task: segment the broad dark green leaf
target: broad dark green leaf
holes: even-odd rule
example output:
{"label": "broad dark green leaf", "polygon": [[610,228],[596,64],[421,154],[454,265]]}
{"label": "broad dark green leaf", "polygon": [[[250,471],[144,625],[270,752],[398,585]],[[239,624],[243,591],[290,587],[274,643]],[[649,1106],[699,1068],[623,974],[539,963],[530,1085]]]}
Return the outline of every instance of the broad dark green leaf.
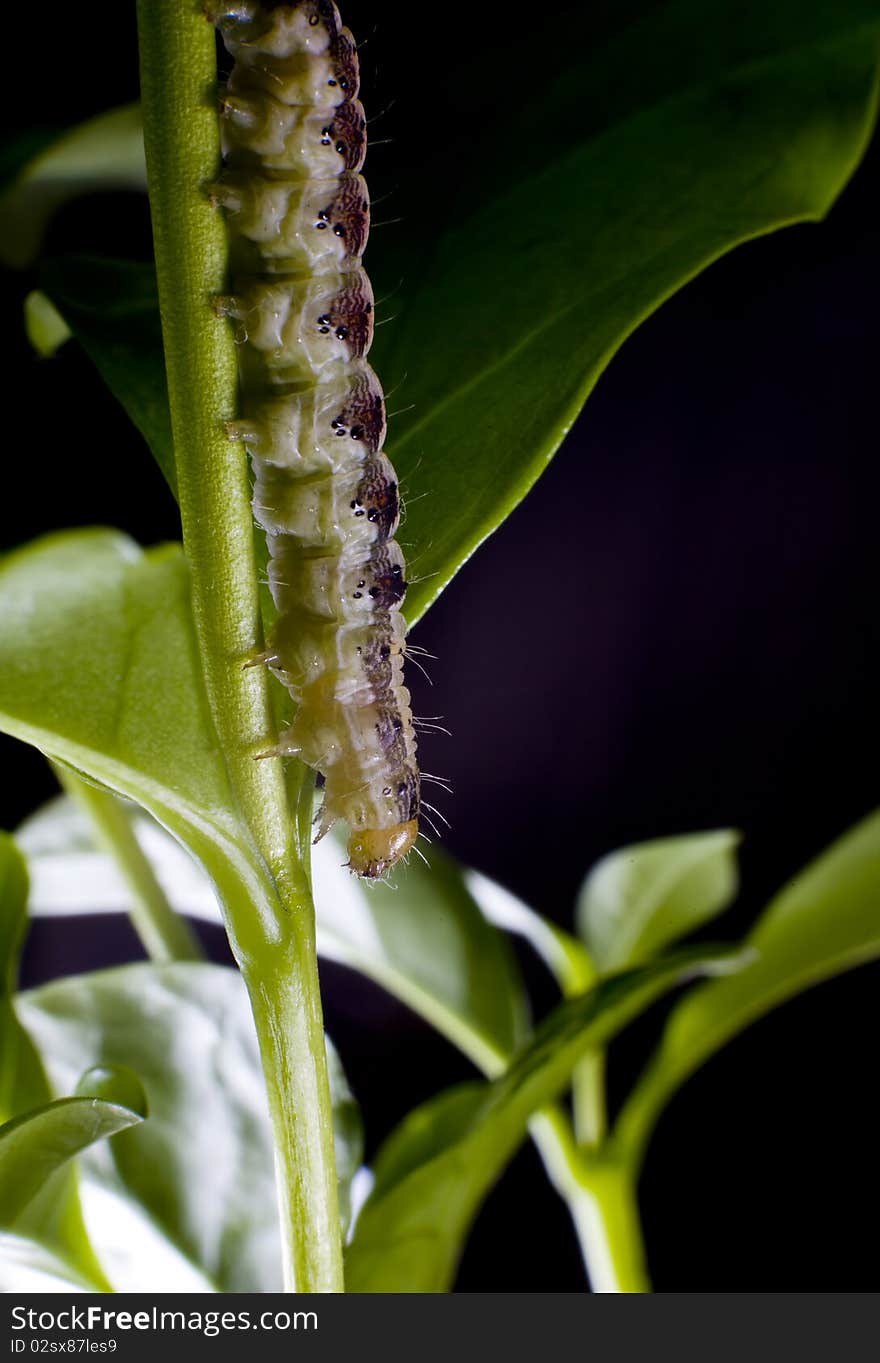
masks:
{"label": "broad dark green leaf", "polygon": [[599,971],[606,973],[648,960],[665,946],[691,932],[724,910],[732,901],[738,890],[736,851],[740,836],[730,829],[653,840],[620,849],[602,858],[587,876],[579,896],[577,912],[578,929]]}
{"label": "broad dark green leaf", "polygon": [[441,1095],[409,1116],[378,1157],[376,1184],[361,1213],[347,1257],[346,1289],[357,1292],[441,1292],[449,1289],[465,1236],[478,1206],[522,1140],[531,1115],[555,1099],[563,1091],[579,1058],[587,1048],[603,1044],[661,993],[688,976],[733,967],[735,961],[692,950],[600,983],[588,993],[559,1006],[537,1031],[531,1043],[517,1055],[502,1076],[490,1084],[471,1085]]}
{"label": "broad dark green leaf", "polygon": [[60,206],[70,199],[98,190],[147,188],[139,106],[129,105],[100,114],[43,146],[41,135],[36,135],[30,150],[38,153],[18,170],[16,177],[0,197],[0,263],[16,268],[23,268],[37,259],[48,222]]}
{"label": "broad dark green leaf", "polygon": [[680,1084],[733,1036],[780,1003],[815,984],[855,966],[880,957],[880,813],[875,813],[855,827],[800,873],[774,898],[744,943],[756,954],[734,978],[713,982],[689,994],[671,1013],[658,1049],[626,1105],[618,1124],[617,1143],[636,1160],[640,1157],[659,1112]]}
{"label": "broad dark green leaf", "polygon": [[121,534],[97,530],[51,536],[0,561],[0,727],[137,801],[185,843],[206,867],[215,883],[233,895],[241,883],[266,887],[265,871],[246,827],[234,811],[223,758],[211,724],[198,667],[185,562],[179,547],[167,546],[145,553]]}
{"label": "broad dark green leaf", "polygon": [[[63,1091],[83,1063],[131,1066],[142,1079],[150,1107],[150,1120],[108,1146],[96,1147],[81,1160],[81,1199],[92,1244],[115,1290],[280,1291],[281,1255],[271,1133],[255,1032],[244,984],[235,970],[208,964],[179,963],[161,966],[142,964],[64,979],[19,996],[18,1015],[39,1048],[56,1091]],[[360,1164],[360,1118],[336,1055],[329,1053],[341,1201],[346,1206],[350,1181]]]}
{"label": "broad dark green leaf", "polygon": [[[503,74],[504,90],[521,90],[513,128],[511,106],[465,44],[450,45],[440,84],[445,123],[421,138],[418,161],[398,181],[397,198],[407,219],[406,231],[373,236],[366,261],[381,294],[393,291],[394,324],[379,331],[372,359],[387,388],[408,410],[392,421],[389,448],[409,497],[406,544],[418,575],[406,603],[409,622],[417,620],[469,555],[521,500],[565,435],[609,359],[639,323],[705,266],[742,242],[785,225],[823,217],[853,170],[869,138],[874,113],[880,17],[876,0],[778,0],[679,1],[665,5],[629,0],[613,18],[589,9],[567,13],[562,43],[556,13],[493,47],[493,70]],[[167,477],[170,466],[161,411],[165,383],[155,333],[128,364],[111,364],[107,353],[126,345],[126,299],[106,325],[85,315],[107,302],[112,278],[84,277],[79,265],[58,263],[46,289],[147,436]]]}
{"label": "broad dark green leaf", "polygon": [[[388,259],[381,236],[371,242],[369,260],[381,293],[404,278],[392,304],[396,322],[380,331],[374,354],[376,370],[408,410],[392,423],[388,447],[406,491],[430,494],[412,500],[405,530],[421,576],[407,600],[408,619],[417,620],[465,559],[524,496],[564,437],[609,359],[638,324],[705,266],[742,242],[792,222],[821,218],[847,180],[867,143],[875,108],[880,10],[872,0],[827,3],[681,0],[668,5],[626,5],[630,21],[609,37],[600,34],[589,6],[556,29],[549,46],[529,37],[516,66],[493,51],[493,71],[503,74],[505,125],[488,126],[468,109],[464,117],[479,178],[462,161],[426,167],[433,182],[430,203],[415,202],[412,258]],[[465,190],[438,204],[437,185],[449,182],[451,163]],[[520,148],[519,114],[524,105],[526,129]],[[449,224],[449,199],[462,215]],[[527,92],[511,110],[512,90]],[[405,184],[397,197],[410,213]]]}
{"label": "broad dark green leaf", "polygon": [[[42,1191],[47,1179],[76,1155],[95,1142],[103,1140],[142,1120],[147,1114],[145,1097],[130,1072],[115,1075],[108,1067],[84,1074],[77,1087],[81,1096],[60,1099],[11,1120],[0,1127],[0,1224],[5,1230],[13,1227],[37,1194]],[[98,1092],[98,1096],[89,1096],[93,1086]]]}

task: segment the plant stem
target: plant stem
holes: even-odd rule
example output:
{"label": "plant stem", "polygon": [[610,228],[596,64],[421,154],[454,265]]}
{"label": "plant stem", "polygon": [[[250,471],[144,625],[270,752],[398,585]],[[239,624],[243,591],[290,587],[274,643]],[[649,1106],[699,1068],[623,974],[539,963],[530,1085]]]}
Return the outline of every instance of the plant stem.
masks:
{"label": "plant stem", "polygon": [[607,1133],[607,1123],[605,1089],[605,1049],[597,1048],[586,1053],[575,1069],[573,1076],[573,1106],[575,1135],[579,1145],[590,1150],[599,1149]]}
{"label": "plant stem", "polygon": [[203,15],[201,0],[138,0],[144,132],[183,537],[191,569],[194,618],[208,700],[235,798],[266,872],[262,894],[224,891],[224,908],[231,943],[248,988],[257,1026],[273,1124],[288,1288],[300,1291],[342,1291],[341,1256],[329,1087],[321,1017],[313,911],[308,874],[297,851],[280,760],[253,760],[268,745],[273,728],[268,679],[263,668],[242,666],[261,648],[260,613],[246,457],[241,446],[228,441],[222,423],[236,414],[238,383],[235,344],[227,323],[213,314],[212,297],[227,288],[227,245],[225,227],[204,188],[220,171],[214,31]]}
{"label": "plant stem", "polygon": [[596,1292],[647,1293],[651,1291],[647,1270],[633,1173],[629,1166],[608,1154],[586,1153],[577,1146],[570,1124],[560,1108],[546,1108],[530,1121],[530,1129],[553,1185],[566,1202],[575,1226],[592,1290]]}
{"label": "plant stem", "polygon": [[129,912],[132,923],[149,957],[158,962],[203,959],[204,954],[198,939],[185,918],[173,909],[135,835],[128,811],[117,795],[80,777],[70,767],[53,762],[53,770],[65,790],[89,818],[97,840],[114,860],[129,889],[131,897]]}

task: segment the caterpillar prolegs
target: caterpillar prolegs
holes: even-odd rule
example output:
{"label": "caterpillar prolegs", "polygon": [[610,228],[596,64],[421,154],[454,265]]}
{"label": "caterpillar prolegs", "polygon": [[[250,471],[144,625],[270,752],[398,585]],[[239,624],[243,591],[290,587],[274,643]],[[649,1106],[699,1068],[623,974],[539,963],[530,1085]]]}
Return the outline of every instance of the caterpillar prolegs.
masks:
{"label": "caterpillar prolegs", "polygon": [[225,210],[233,244],[234,292],[216,303],[239,327],[242,415],[229,429],[250,452],[255,475],[254,514],[269,539],[269,586],[279,614],[264,659],[297,703],[296,717],[274,752],[299,756],[326,778],[318,838],[340,819],[350,824],[349,866],[361,876],[379,877],[413,847],[418,831],[420,782],[409,693],[403,683],[405,622],[398,608],[405,594],[404,558],[394,538],[399,518],[398,478],[382,448],[385,432],[384,396],[379,381],[365,359],[372,340],[374,303],[370,283],[360,264],[370,225],[368,192],[360,173],[367,141],[355,44],[331,0],[240,0],[226,4],[215,0],[206,7],[235,62],[221,106],[225,173],[211,191]]}

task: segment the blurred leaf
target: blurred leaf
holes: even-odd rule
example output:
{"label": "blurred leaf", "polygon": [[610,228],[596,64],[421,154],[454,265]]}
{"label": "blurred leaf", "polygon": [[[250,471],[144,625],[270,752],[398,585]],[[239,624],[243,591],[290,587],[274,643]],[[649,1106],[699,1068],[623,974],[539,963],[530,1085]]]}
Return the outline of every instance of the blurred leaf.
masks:
{"label": "blurred leaf", "polygon": [[[125,912],[130,898],[129,888],[111,856],[97,845],[93,826],[83,810],[65,794],[51,799],[26,819],[15,831],[15,842],[26,857],[31,884],[29,908],[32,917],[61,917]],[[222,925],[222,915],[210,880],[182,845],[137,806],[127,805],[136,838],[175,911],[206,922]]]}
{"label": "blurred leaf", "polygon": [[20,270],[37,260],[48,223],[58,208],[71,199],[96,191],[120,189],[147,189],[139,105],[128,105],[100,115],[67,132],[38,153],[19,173],[0,198],[0,263]]}
{"label": "blurred leaf", "polygon": [[376,1184],[359,1217],[347,1257],[346,1286],[352,1292],[441,1292],[449,1289],[466,1233],[479,1205],[523,1139],[530,1116],[560,1095],[585,1049],[605,1043],[659,995],[687,976],[735,967],[736,960],[693,950],[603,982],[586,994],[560,1005],[538,1029],[533,1039],[494,1083],[469,1085],[440,1095],[408,1116],[376,1158]]}
{"label": "blurred leaf", "polygon": [[27,926],[28,878],[23,858],[12,838],[0,831],[0,1121],[5,1121],[28,1109],[35,1108],[47,1102],[51,1095],[39,1058],[30,1040],[19,1024],[12,1005],[12,996],[16,986],[20,953]]}
{"label": "blurred leaf", "polygon": [[[51,1175],[71,1158],[95,1142],[103,1140],[142,1120],[147,1113],[143,1095],[138,1093],[130,1074],[126,1072],[117,1087],[110,1071],[104,1068],[96,1078],[102,1096],[63,1098],[11,1120],[0,1127],[0,1227],[11,1229]],[[77,1087],[81,1093],[88,1093],[91,1075],[87,1073]],[[136,1106],[129,1106],[133,1098]]]}
{"label": "blurred leaf", "polygon": [[83,347],[148,444],[172,492],[176,495],[176,471],[154,265],[84,256],[75,256],[47,261],[40,272],[41,285],[66,324]]}
{"label": "blurred leaf", "polygon": [[740,835],[729,829],[653,840],[625,847],[602,858],[588,874],[580,893],[577,911],[577,926],[600,973],[608,973],[652,958],[667,944],[685,936],[724,910],[734,899],[738,890],[737,848]]}
{"label": "blurred leaf", "polygon": [[593,963],[582,943],[551,921],[538,914],[501,885],[476,871],[468,870],[465,874],[465,883],[485,918],[497,927],[521,936],[528,942],[557,980],[563,992],[567,995],[580,993],[595,981],[596,973]]}
{"label": "blurred leaf", "polygon": [[96,1290],[95,1284],[80,1275],[68,1264],[35,1241],[14,1233],[0,1232],[0,1292],[25,1294],[50,1292],[61,1293]]}
{"label": "blurred leaf", "polygon": [[[331,835],[312,849],[319,954],[366,974],[432,1024],[484,1070],[493,1074],[527,1030],[527,1000],[509,943],[484,918],[468,887],[472,873],[463,872],[436,848],[427,849],[429,868],[415,859],[388,884],[366,885],[349,874],[343,842]],[[68,801],[56,799],[24,823],[15,836],[27,856],[33,882],[32,912],[37,915],[121,911],[127,902],[125,886],[107,857],[96,850],[88,824]],[[186,852],[148,817],[135,811],[132,827],[176,911],[209,921],[220,922],[215,893]]]}
{"label": "blurred leaf", "polygon": [[348,872],[341,844],[328,841],[317,846],[313,873],[320,954],[366,974],[423,1017],[487,1073],[495,1073],[528,1028],[527,999],[513,956],[504,937],[485,920],[467,889],[463,873],[451,859],[432,846],[426,852],[427,865],[415,858],[388,883],[366,885]]}
{"label": "blurred leaf", "polygon": [[51,357],[57,350],[72,334],[66,322],[46,295],[38,290],[33,290],[24,299],[24,321],[26,334],[30,343],[41,358]]}
{"label": "blurred leaf", "polygon": [[[0,1121],[7,1121],[45,1106],[53,1097],[39,1056],[27,1032],[21,1027],[13,1003],[20,953],[27,926],[28,879],[20,851],[6,834],[0,834]],[[83,1222],[74,1167],[64,1162],[44,1179],[17,1228],[50,1245],[64,1256],[70,1269],[94,1276],[97,1269]],[[92,1096],[102,1096],[93,1090]]]}
{"label": "blurred leaf", "polygon": [[[281,1255],[271,1133],[256,1038],[245,988],[237,971],[208,964],[179,963],[163,966],[142,964],[61,980],[20,996],[18,1007],[22,1022],[39,1047],[56,1090],[63,1090],[85,1062],[132,1066],[142,1078],[150,1106],[150,1121],[108,1146],[96,1147],[82,1160],[81,1197],[91,1240],[116,1290],[210,1290],[251,1292],[281,1290]],[[360,1118],[337,1057],[329,1051],[342,1201],[346,1206],[349,1182],[360,1163]]]}
{"label": "blurred leaf", "polygon": [[681,1083],[733,1036],[780,1003],[815,984],[880,955],[880,813],[875,813],[847,833],[789,883],[772,901],[745,941],[756,955],[734,978],[715,982],[692,992],[672,1011],[657,1050],[625,1106],[618,1123],[616,1142],[635,1159],[640,1157],[658,1114]]}

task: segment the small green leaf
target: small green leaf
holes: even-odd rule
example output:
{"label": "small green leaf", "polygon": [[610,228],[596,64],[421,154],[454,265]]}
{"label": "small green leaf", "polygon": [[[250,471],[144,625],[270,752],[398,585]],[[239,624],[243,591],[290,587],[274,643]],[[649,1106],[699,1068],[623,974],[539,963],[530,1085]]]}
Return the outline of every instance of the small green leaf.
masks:
{"label": "small green leaf", "polygon": [[744,943],[755,956],[734,978],[714,982],[690,993],[670,1014],[660,1045],[625,1106],[618,1123],[616,1141],[635,1161],[641,1156],[657,1116],[680,1084],[733,1036],[785,1000],[823,980],[880,956],[880,813],[875,813],[852,829],[795,878],[773,899]]}
{"label": "small green leaf", "polygon": [[530,1044],[515,1057],[507,1071],[491,1084],[467,1086],[445,1093],[409,1116],[377,1160],[377,1184],[360,1214],[347,1258],[346,1289],[357,1292],[441,1292],[449,1289],[467,1230],[480,1203],[524,1137],[529,1117],[561,1094],[584,1050],[603,1044],[653,1000],[687,976],[735,967],[735,959],[693,950],[601,983],[588,993],[559,1006],[539,1028]]}
{"label": "small green leaf", "polygon": [[[117,1094],[111,1073],[104,1068],[99,1079],[102,1097],[74,1097],[57,1100],[5,1123],[0,1129],[0,1226],[9,1230],[44,1186],[48,1178],[76,1155],[95,1142],[105,1139],[142,1120],[147,1111],[142,1092],[137,1094],[129,1073],[119,1086],[127,1101],[133,1096],[140,1099],[135,1107],[129,1107]],[[88,1090],[88,1075],[78,1087],[81,1093]]]}
{"label": "small green leaf", "polygon": [[602,858],[588,874],[578,898],[577,927],[598,969],[605,974],[653,958],[664,946],[681,938],[722,912],[735,898],[738,888],[737,848],[740,835],[729,829],[653,840],[625,847]]}
{"label": "small green leaf", "polygon": [[65,324],[81,344],[146,441],[172,492],[176,495],[176,473],[155,270],[152,264],[78,256],[46,261],[40,273],[42,287]]}
{"label": "small green leaf", "polygon": [[147,189],[140,112],[138,105],[128,105],[102,114],[65,133],[39,152],[20,172],[0,198],[0,263],[20,270],[37,259],[48,224],[55,212],[70,199],[101,190]]}
{"label": "small green leaf", "polygon": [[24,317],[25,329],[29,342],[42,358],[50,358],[72,334],[68,325],[46,294],[38,290],[33,290],[24,298]]}
{"label": "small green leaf", "polygon": [[[257,1043],[245,987],[237,971],[209,964],[178,963],[165,966],[143,964],[65,979],[19,996],[19,1017],[41,1051],[56,1092],[68,1088],[85,1062],[106,1067],[131,1066],[142,1079],[150,1105],[150,1120],[109,1146],[93,1148],[81,1161],[81,1199],[91,1241],[115,1290],[174,1290],[273,1291],[281,1288],[280,1241],[271,1134]],[[346,1206],[350,1181],[360,1163],[360,1118],[338,1060],[331,1050],[330,1064],[341,1200]]]}

